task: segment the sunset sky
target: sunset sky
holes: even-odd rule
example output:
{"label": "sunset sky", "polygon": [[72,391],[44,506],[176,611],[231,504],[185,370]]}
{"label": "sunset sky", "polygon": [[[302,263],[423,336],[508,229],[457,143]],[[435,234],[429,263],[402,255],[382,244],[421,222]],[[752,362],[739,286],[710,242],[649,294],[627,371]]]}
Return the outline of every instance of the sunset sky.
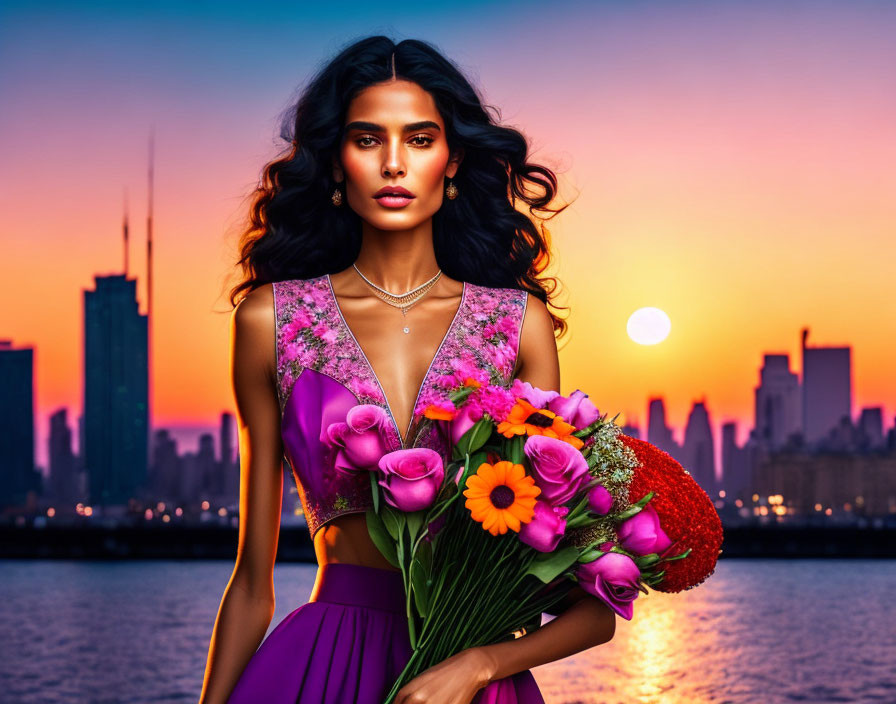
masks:
{"label": "sunset sky", "polygon": [[[82,409],[82,290],[93,286],[93,275],[122,271],[121,223],[125,188],[130,196],[131,270],[140,277],[141,310],[145,310],[146,163],[150,128],[155,128],[155,425],[180,428],[181,450],[194,449],[195,432],[215,427],[220,412],[233,407],[228,371],[229,286],[247,198],[265,164],[278,152],[277,119],[313,72],[345,44],[368,34],[429,40],[461,66],[507,123],[529,135],[533,160],[560,171],[563,196],[576,202],[549,224],[571,333],[561,341],[562,392],[582,388],[602,410],[644,427],[648,397],[662,394],[679,440],[692,402],[705,398],[714,427],[737,419],[742,442],[752,422],[754,389],[764,352],[790,353],[792,370],[799,372],[799,328],[810,327],[809,344],[853,346],[853,415],[866,405],[883,405],[887,428],[896,412],[892,341],[896,340],[896,89],[896,4],[884,2],[515,2],[383,5],[376,3],[107,3],[4,3],[0,11],[0,281],[0,338],[36,348],[37,460],[45,463],[49,414],[66,405],[73,422]],[[671,335],[657,346],[639,346],[625,334],[628,316],[643,305],[660,307],[671,317]]]}

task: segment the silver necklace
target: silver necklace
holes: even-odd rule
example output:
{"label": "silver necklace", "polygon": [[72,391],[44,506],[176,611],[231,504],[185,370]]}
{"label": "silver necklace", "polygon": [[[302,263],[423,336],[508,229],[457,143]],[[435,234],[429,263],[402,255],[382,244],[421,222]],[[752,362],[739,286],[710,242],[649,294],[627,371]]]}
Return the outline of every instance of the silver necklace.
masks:
{"label": "silver necklace", "polygon": [[[361,278],[374,290],[374,294],[379,298],[390,305],[400,309],[405,318],[408,312],[432,287],[440,277],[442,273],[441,269],[431,278],[422,284],[409,291],[402,294],[396,294],[380,287],[371,281],[353,264],[354,268]],[[405,320],[403,332],[407,334],[411,331]]]}

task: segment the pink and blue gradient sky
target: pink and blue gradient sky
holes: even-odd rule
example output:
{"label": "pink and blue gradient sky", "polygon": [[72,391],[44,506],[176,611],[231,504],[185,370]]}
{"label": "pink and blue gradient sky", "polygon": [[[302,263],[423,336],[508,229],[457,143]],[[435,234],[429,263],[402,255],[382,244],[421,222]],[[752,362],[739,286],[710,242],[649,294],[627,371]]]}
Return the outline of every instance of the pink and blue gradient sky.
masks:
{"label": "pink and blue gradient sky", "polygon": [[[533,142],[533,158],[561,171],[562,195],[578,200],[552,223],[557,274],[565,284],[559,303],[570,306],[571,337],[561,342],[562,391],[585,388],[601,409],[643,425],[649,395],[664,395],[671,424],[681,432],[693,400],[705,398],[714,426],[738,419],[742,442],[751,423],[753,396],[763,352],[790,352],[792,369],[799,371],[799,329],[810,326],[810,344],[852,345],[854,408],[883,404],[888,427],[896,410],[894,267],[896,254],[896,104],[892,70],[896,63],[896,4],[881,2],[775,2],[535,2],[447,3],[387,9],[376,4],[218,3],[213,11],[181,3],[68,5],[5,3],[0,11],[0,281],[0,336],[36,348],[38,459],[45,462],[48,415],[64,404],[75,418],[81,410],[82,293],[95,275],[121,272],[122,192],[129,189],[133,265],[143,297],[147,138],[152,124],[156,135],[155,254],[155,423],[183,429],[210,428],[232,403],[228,372],[228,284],[246,201],[264,163],[276,154],[276,117],[317,67],[347,41],[377,33],[430,40],[464,69],[507,123],[522,129]],[[639,347],[624,332],[628,315],[641,306],[660,306],[673,320],[670,338],[657,346]]]}

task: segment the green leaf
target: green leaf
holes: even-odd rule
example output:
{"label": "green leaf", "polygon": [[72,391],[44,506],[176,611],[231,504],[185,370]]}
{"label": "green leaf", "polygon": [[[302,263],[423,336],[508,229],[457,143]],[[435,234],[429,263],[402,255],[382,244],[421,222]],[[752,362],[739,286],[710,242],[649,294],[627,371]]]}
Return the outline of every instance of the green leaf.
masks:
{"label": "green leaf", "polygon": [[479,467],[482,463],[487,461],[487,453],[484,451],[478,451],[469,456],[469,461],[465,467],[464,472],[458,484],[458,488],[462,493],[466,488],[466,481],[468,477],[476,473]]}
{"label": "green leaf", "polygon": [[377,474],[375,471],[371,471],[370,473],[371,488],[373,504],[373,508],[375,512],[379,513],[380,491]]}
{"label": "green leaf", "polygon": [[400,518],[391,508],[384,506],[380,514],[379,514],[386,529],[393,540],[397,542],[403,526]]}
{"label": "green leaf", "polygon": [[422,540],[418,548],[415,557],[421,564],[425,571],[427,578],[431,577],[433,557],[433,547],[431,542],[424,540]]}
{"label": "green leaf", "polygon": [[580,554],[582,555],[578,558],[578,562],[585,563],[589,563],[593,561],[602,556],[605,552],[600,550],[596,548],[591,548]]}
{"label": "green leaf", "polygon": [[652,498],[655,494],[654,490],[645,495],[637,502],[633,505],[643,508]]}
{"label": "green leaf", "polygon": [[494,428],[494,423],[489,419],[483,418],[478,421],[466,432],[470,434],[469,444],[465,451],[471,453],[480,449],[489,439]]}
{"label": "green leaf", "polygon": [[643,569],[651,566],[659,561],[659,554],[654,552],[646,555],[635,557],[634,561],[639,568]]}
{"label": "green leaf", "polygon": [[545,584],[549,583],[575,562],[579,556],[580,551],[579,547],[571,546],[551,553],[546,553],[533,560],[525,574],[532,574]]}
{"label": "green leaf", "polygon": [[507,459],[513,463],[518,464],[523,464],[525,454],[523,448],[527,439],[527,435],[518,435],[510,439],[509,443],[509,450]]}
{"label": "green leaf", "polygon": [[382,520],[377,512],[369,508],[366,512],[366,516],[368,531],[373,542],[386,559],[396,568],[400,568],[397,557],[396,545],[387,532]]}
{"label": "green leaf", "polygon": [[615,514],[611,514],[611,519],[617,522],[620,522],[637,514],[641,512],[642,507],[635,504],[627,509]]}
{"label": "green leaf", "polygon": [[409,532],[411,545],[415,540],[423,522],[425,511],[414,511],[405,515]]}
{"label": "green leaf", "polygon": [[425,618],[429,612],[430,593],[427,583],[427,575],[424,566],[415,558],[411,563],[410,572],[412,591],[415,605],[420,616]]}

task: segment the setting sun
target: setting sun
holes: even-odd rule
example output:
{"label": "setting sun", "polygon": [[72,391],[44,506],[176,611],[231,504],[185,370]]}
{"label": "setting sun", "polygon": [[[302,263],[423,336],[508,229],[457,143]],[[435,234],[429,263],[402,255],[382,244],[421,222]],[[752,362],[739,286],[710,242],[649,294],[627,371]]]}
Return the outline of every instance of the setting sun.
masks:
{"label": "setting sun", "polygon": [[643,307],[632,313],[627,322],[627,333],[634,342],[644,345],[658,344],[667,338],[671,328],[671,322],[668,315],[660,309],[655,307]]}

